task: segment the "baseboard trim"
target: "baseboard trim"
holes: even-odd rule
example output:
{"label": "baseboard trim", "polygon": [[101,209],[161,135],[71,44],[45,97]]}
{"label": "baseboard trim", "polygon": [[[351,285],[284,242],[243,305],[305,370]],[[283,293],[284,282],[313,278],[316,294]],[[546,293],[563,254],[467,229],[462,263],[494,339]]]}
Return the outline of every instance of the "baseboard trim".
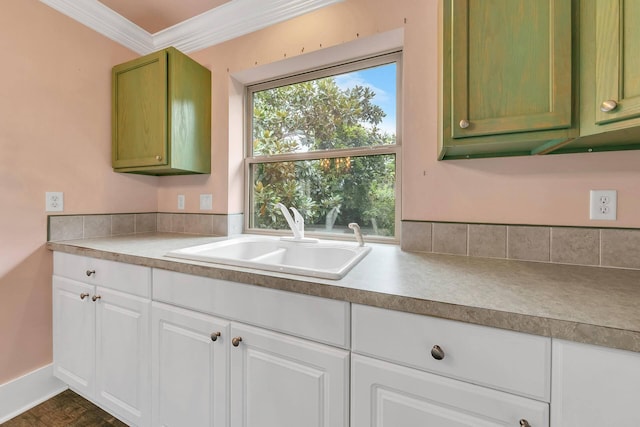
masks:
{"label": "baseboard trim", "polygon": [[0,384],[0,424],[1,424],[43,402],[68,388],[68,386],[53,376],[53,364],[45,366],[4,384]]}

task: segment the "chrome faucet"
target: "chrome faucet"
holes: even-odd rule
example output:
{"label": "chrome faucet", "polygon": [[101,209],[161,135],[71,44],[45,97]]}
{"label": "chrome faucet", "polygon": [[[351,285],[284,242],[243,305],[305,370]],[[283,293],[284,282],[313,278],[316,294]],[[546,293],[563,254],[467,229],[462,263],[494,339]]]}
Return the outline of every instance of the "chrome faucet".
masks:
{"label": "chrome faucet", "polygon": [[362,233],[360,227],[357,223],[350,223],[349,222],[348,227],[354,231],[354,235],[357,241],[359,246],[362,247],[364,246],[364,241]]}
{"label": "chrome faucet", "polygon": [[294,240],[304,240],[304,219],[298,210],[292,207],[291,210],[295,216],[293,218],[285,205],[281,203],[278,203],[274,206],[279,208],[283,214],[288,224],[294,235]]}

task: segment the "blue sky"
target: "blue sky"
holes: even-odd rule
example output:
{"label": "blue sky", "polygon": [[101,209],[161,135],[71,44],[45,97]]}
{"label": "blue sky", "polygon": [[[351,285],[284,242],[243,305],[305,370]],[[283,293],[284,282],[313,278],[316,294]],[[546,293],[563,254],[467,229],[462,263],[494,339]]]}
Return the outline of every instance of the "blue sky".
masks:
{"label": "blue sky", "polygon": [[384,131],[394,134],[396,133],[396,64],[392,63],[367,69],[336,76],[336,82],[340,88],[344,89],[353,87],[357,85],[369,87],[373,89],[376,95],[372,101],[383,109],[387,115],[384,119],[380,126]]}

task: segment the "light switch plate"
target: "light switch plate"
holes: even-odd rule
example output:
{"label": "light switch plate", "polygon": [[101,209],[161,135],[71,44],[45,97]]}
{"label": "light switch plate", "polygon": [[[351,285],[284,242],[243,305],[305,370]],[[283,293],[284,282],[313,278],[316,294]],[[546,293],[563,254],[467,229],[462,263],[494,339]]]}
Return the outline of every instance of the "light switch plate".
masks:
{"label": "light switch plate", "polygon": [[178,195],[177,198],[177,206],[178,210],[184,210],[185,208],[185,196],[183,195]]}
{"label": "light switch plate", "polygon": [[62,212],[64,209],[64,203],[63,192],[45,192],[45,212]]}
{"label": "light switch plate", "polygon": [[212,194],[200,194],[200,210],[212,210]]}

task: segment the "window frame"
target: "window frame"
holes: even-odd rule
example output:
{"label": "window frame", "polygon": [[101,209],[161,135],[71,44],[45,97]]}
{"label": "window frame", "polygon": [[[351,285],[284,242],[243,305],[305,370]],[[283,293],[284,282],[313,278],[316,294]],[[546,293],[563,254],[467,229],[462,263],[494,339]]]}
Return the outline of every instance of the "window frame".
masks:
{"label": "window frame", "polygon": [[[365,236],[368,242],[400,243],[401,219],[401,192],[402,100],[402,50],[394,50],[388,52],[336,64],[248,85],[245,87],[244,118],[245,125],[244,170],[244,212],[243,233],[271,235],[287,235],[291,231],[285,230],[251,228],[252,202],[252,182],[251,170],[254,164],[268,163],[290,162],[348,157],[358,157],[389,154],[395,156],[395,213],[394,236],[390,237],[370,235]],[[339,75],[384,65],[396,63],[396,142],[392,145],[385,145],[295,153],[253,156],[253,93],[307,81]],[[350,234],[305,231],[305,236],[334,240],[352,240]]]}

